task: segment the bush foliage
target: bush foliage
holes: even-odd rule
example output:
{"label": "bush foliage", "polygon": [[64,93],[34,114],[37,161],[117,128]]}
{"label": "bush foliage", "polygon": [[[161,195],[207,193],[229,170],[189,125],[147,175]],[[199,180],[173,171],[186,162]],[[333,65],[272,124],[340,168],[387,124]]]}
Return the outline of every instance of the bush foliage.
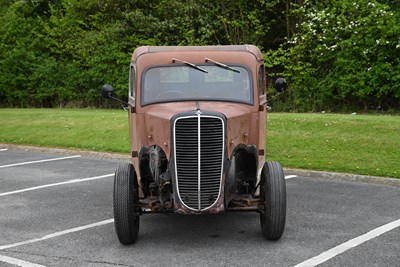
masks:
{"label": "bush foliage", "polygon": [[99,98],[98,90],[105,83],[113,84],[119,96],[124,97],[127,93],[128,64],[133,50],[140,45],[179,45],[256,44],[264,52],[270,81],[277,76],[284,76],[289,81],[290,87],[289,93],[272,101],[276,109],[302,111],[362,109],[387,110],[399,108],[400,94],[399,82],[400,76],[399,58],[400,50],[400,8],[397,0],[336,0],[330,1],[292,0],[218,1],[204,0],[164,0],[150,1],[128,0],[0,0],[0,100],[0,107],[39,107],[98,106],[111,105]]}
{"label": "bush foliage", "polygon": [[398,108],[400,96],[400,41],[399,6],[366,0],[348,1],[337,0],[328,1],[324,4],[316,5],[309,1],[304,1],[304,5],[297,10],[297,14],[302,17],[302,21],[297,26],[296,33],[275,51],[269,51],[266,55],[266,59],[270,67],[285,66],[280,75],[289,77],[291,84],[290,100],[286,105],[286,109],[305,111],[315,111],[329,109],[334,111],[348,109],[377,110]]}

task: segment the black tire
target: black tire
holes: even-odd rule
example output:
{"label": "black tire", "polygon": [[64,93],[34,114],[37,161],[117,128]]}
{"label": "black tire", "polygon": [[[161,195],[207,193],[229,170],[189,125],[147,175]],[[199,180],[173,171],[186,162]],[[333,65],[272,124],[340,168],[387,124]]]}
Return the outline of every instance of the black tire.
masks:
{"label": "black tire", "polygon": [[133,165],[129,163],[118,165],[114,178],[113,208],[114,210],[114,221],[116,233],[120,242],[125,245],[133,244],[137,240],[139,229],[139,219],[140,211],[137,205],[139,200],[138,193],[138,184],[136,174]]}
{"label": "black tire", "polygon": [[262,232],[265,238],[269,240],[279,240],[281,237],[284,231],[286,220],[286,189],[284,172],[279,162],[266,162],[262,170],[260,184],[260,220]]}

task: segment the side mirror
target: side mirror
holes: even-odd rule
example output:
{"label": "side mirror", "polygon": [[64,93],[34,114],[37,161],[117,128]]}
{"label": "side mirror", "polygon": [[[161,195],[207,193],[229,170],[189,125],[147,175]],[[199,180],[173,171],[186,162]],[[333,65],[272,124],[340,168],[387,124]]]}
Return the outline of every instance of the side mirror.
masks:
{"label": "side mirror", "polygon": [[112,98],[112,97],[114,94],[114,89],[111,85],[107,84],[105,84],[101,89],[101,94],[104,98],[108,99]]}
{"label": "side mirror", "polygon": [[286,80],[283,78],[278,78],[275,82],[274,86],[275,88],[278,93],[282,93],[286,91],[288,86]]}
{"label": "side mirror", "polygon": [[134,106],[126,102],[114,97],[114,89],[111,85],[107,84],[105,84],[101,89],[100,94],[101,92],[102,97],[106,98],[107,99],[112,99],[120,103],[125,106],[129,106],[133,107],[132,113],[133,112],[135,112]]}

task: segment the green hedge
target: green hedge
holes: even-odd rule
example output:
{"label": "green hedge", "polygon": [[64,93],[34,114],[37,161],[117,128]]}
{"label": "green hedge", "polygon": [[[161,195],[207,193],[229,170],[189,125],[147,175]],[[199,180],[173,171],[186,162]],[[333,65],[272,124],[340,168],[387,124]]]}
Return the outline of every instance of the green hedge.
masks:
{"label": "green hedge", "polygon": [[307,111],[330,110],[334,111],[361,110],[395,111],[399,108],[400,90],[400,71],[398,55],[400,51],[399,6],[397,1],[357,0],[316,1],[300,0],[285,1],[279,0],[234,1],[188,0],[126,1],[104,0],[0,0],[0,107],[65,107],[72,106],[83,107],[90,106],[101,107],[113,105],[102,100],[97,92],[104,83],[113,84],[119,96],[126,97],[129,60],[134,49],[142,45],[180,45],[255,44],[264,51],[268,69],[268,79],[272,81],[277,76],[285,76],[290,86],[289,94],[271,101],[276,110]]}

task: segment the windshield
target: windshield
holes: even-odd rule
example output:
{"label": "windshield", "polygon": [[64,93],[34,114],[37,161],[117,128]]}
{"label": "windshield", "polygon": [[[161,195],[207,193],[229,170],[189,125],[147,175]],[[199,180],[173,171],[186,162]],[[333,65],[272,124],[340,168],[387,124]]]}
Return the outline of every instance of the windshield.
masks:
{"label": "windshield", "polygon": [[153,67],[145,71],[142,77],[141,100],[143,106],[154,103],[193,100],[205,100],[239,102],[253,104],[253,94],[251,78],[249,71],[245,68],[241,66],[231,66],[235,71],[229,69],[225,69],[215,65],[200,65],[200,67],[208,72],[200,71],[201,70],[185,65],[172,65],[166,66]]}

